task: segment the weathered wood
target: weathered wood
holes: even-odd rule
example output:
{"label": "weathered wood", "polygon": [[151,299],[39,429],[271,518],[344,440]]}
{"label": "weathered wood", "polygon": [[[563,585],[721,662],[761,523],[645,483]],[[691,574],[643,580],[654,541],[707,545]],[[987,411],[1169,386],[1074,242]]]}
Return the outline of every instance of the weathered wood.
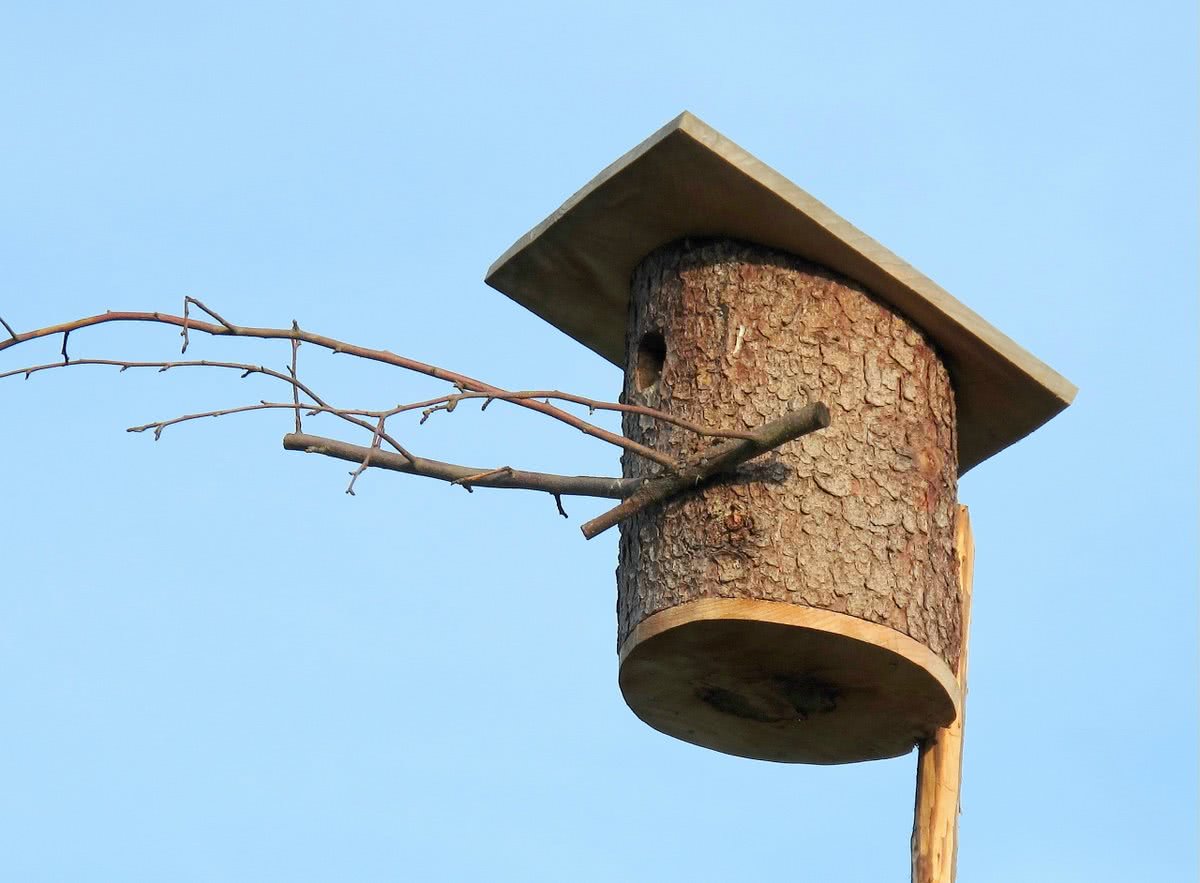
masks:
{"label": "weathered wood", "polygon": [[637,264],[651,251],[688,236],[714,234],[757,243],[797,255],[862,284],[895,311],[911,320],[944,355],[958,394],[959,469],[963,472],[1037,428],[1072,402],[1076,388],[914,268],[767,165],[686,111],[598,174],[542,222],[516,241],[490,268],[485,281],[618,366],[623,364],[630,277]]}
{"label": "weathered wood", "polygon": [[892,757],[908,753],[937,724],[953,720],[959,697],[953,671],[930,649],[895,630],[848,615],[781,602],[710,597],[659,612],[640,623],[621,651],[619,680],[623,695],[643,722],[666,734],[729,754],[769,761],[831,764]]}
{"label": "weathered wood", "polygon": [[[709,734],[707,743],[720,749],[747,742],[746,729],[778,730],[776,715],[736,710],[783,703],[796,680],[848,697],[866,688],[847,664],[836,669],[852,680],[833,680],[820,655],[786,651],[787,640],[815,650],[820,644],[798,630],[780,632],[775,621],[727,628],[761,670],[745,672],[733,637],[720,644],[728,666],[695,641],[661,637],[635,654],[639,625],[664,610],[691,610],[693,601],[720,598],[798,605],[859,618],[910,637],[951,668],[957,662],[960,612],[952,564],[956,479],[954,391],[938,354],[915,328],[855,284],[788,254],[726,240],[680,242],[648,256],[633,274],[624,400],[724,427],[751,426],[819,399],[830,407],[831,425],[756,459],[751,472],[647,509],[622,523],[618,580],[618,644],[626,661],[656,671],[676,690],[672,666],[718,680],[735,671],[747,679],[741,693],[724,680],[719,691],[693,688],[693,715],[677,703],[665,717],[651,678],[622,678],[625,698],[636,714],[680,738],[698,740],[694,721],[712,722],[713,702],[726,712],[729,739]],[[878,757],[901,753],[952,718],[932,711],[954,706],[946,688],[928,670],[913,673],[912,683],[930,692],[914,705],[925,717],[882,716],[891,736],[871,732],[824,747],[794,739],[794,750],[770,749],[776,759],[825,763],[867,759],[863,746],[878,745]],[[642,443],[692,456],[699,446],[676,428],[625,414],[624,434]],[[625,456],[624,475],[636,479],[649,473],[648,466]],[[868,644],[846,637],[848,659],[856,648],[869,655]],[[775,662],[758,652],[764,645],[778,648]],[[775,696],[765,699],[762,684],[780,686]],[[701,655],[690,661],[679,655],[679,646]]]}
{"label": "weathered wood", "polygon": [[959,655],[956,678],[961,698],[959,712],[953,723],[938,731],[919,747],[914,826],[912,837],[912,883],[954,883],[956,873],[958,816],[960,811],[961,778],[967,685],[968,638],[973,577],[974,545],[967,507],[960,506],[957,513],[955,532],[955,547],[962,608],[962,645]]}

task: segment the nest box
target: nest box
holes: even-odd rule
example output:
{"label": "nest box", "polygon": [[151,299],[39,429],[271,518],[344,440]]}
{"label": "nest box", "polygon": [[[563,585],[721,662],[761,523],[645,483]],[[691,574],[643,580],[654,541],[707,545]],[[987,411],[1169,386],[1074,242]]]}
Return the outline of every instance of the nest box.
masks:
{"label": "nest box", "polygon": [[[961,700],[954,673],[963,634],[953,541],[957,476],[1039,427],[1069,404],[1076,388],[932,282],[799,188],[686,112],[600,173],[492,265],[485,281],[624,370],[623,398],[717,428],[751,429],[809,402],[826,402],[832,425],[751,462],[723,481],[641,512],[622,524],[618,572],[619,681],[625,700],[642,720],[668,735],[731,754],[780,761],[839,763],[900,755],[958,715]],[[652,447],[690,456],[712,441],[642,416],[625,414],[624,434]],[[648,475],[652,466],[626,453],[622,469],[627,478]]]}

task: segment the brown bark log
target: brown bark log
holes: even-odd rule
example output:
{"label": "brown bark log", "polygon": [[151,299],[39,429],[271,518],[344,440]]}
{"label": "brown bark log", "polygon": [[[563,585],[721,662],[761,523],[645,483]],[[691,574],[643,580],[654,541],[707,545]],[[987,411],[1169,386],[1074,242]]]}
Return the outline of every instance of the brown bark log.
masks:
{"label": "brown bark log", "polygon": [[[828,429],[783,446],[716,485],[645,510],[621,525],[618,613],[619,644],[648,616],[705,597],[787,602],[846,614],[892,628],[927,646],[953,669],[958,659],[961,622],[952,546],[957,476],[954,397],[944,365],[919,331],[860,287],[797,258],[760,247],[720,240],[670,245],[646,258],[633,274],[624,398],[713,426],[747,429],[814,401],[826,401],[833,417]],[[705,444],[680,430],[627,413],[623,429],[630,438],[690,458]],[[648,467],[631,456],[623,457],[625,477],[643,477]]]}

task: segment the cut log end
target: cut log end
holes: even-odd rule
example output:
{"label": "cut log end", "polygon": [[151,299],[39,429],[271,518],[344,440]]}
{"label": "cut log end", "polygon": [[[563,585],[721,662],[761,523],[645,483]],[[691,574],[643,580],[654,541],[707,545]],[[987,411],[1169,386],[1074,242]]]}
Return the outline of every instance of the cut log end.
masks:
{"label": "cut log end", "polygon": [[920,644],[888,628],[845,615],[776,602],[712,598],[669,609],[646,619],[622,646],[619,680],[624,699],[641,720],[665,734],[721,752],[762,760],[824,764],[848,763],[903,755],[957,715],[958,693],[952,673],[941,659]]}

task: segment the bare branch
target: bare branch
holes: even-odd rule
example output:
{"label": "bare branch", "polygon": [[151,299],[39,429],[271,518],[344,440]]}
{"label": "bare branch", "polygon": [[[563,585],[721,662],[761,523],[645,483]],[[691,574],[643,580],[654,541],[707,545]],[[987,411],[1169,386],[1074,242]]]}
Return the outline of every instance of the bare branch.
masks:
{"label": "bare branch", "polygon": [[554,496],[560,513],[567,518],[560,496],[588,496],[625,500],[619,506],[581,526],[588,540],[649,506],[700,486],[720,474],[731,472],[743,463],[785,443],[828,426],[830,418],[826,406],[819,402],[787,414],[761,427],[753,433],[754,438],[733,440],[717,445],[685,464],[679,473],[648,479],[572,476],[522,471],[508,467],[486,470],[421,458],[407,460],[387,452],[374,453],[363,447],[333,439],[303,434],[290,434],[284,437],[283,444],[286,450],[316,453],[348,461],[366,462],[369,457],[372,466],[469,486],[544,491]]}
{"label": "bare branch", "polygon": [[[535,490],[557,495],[589,496],[620,500],[631,494],[642,484],[641,480],[610,477],[572,476],[524,471],[515,469],[488,477],[479,477],[489,472],[496,473],[501,470],[491,470],[417,457],[410,459],[382,450],[372,453],[370,466],[436,479],[450,483],[469,478],[475,487]],[[282,439],[285,450],[320,454],[351,462],[363,462],[369,449],[343,441],[306,434],[288,434]]]}
{"label": "bare branch", "polygon": [[[139,433],[154,429],[154,441],[159,440],[165,428],[181,423],[204,418],[225,416],[233,414],[262,410],[285,408],[290,409],[295,407],[291,404],[259,402],[261,403],[189,414],[167,420],[154,422],[127,428],[126,432]],[[319,406],[303,406],[315,408],[319,409]]]}
{"label": "bare branch", "polygon": [[224,362],[204,360],[172,361],[136,361],[97,359],[76,359],[69,362],[60,362],[47,363],[15,369],[0,373],[0,379],[23,374],[27,376],[47,370],[70,367],[93,366],[107,366],[119,368],[122,372],[128,369],[147,368],[154,368],[162,372],[172,368],[189,367],[202,367],[236,369],[243,372],[243,376],[253,373],[260,373],[290,382],[287,377],[264,367],[245,363]]}
{"label": "bare branch", "polygon": [[370,466],[372,455],[379,450],[380,440],[384,430],[385,417],[380,417],[373,435],[371,444],[363,458],[362,463],[350,474],[351,478],[345,492],[351,496],[355,495],[354,487],[358,477]]}
{"label": "bare branch", "polygon": [[783,416],[761,427],[753,433],[754,439],[729,441],[714,447],[681,467],[677,473],[650,480],[618,506],[581,526],[585,538],[591,539],[625,519],[653,504],[662,502],[683,492],[696,487],[717,474],[731,471],[742,463],[794,439],[826,427],[830,421],[828,409],[823,403],[817,402]]}
{"label": "bare branch", "polygon": [[704,437],[727,438],[753,440],[753,432],[709,428],[665,412],[644,406],[596,400],[556,390],[524,390],[509,392],[460,392],[423,401],[396,406],[390,413],[395,414],[423,408],[422,423],[432,414],[442,410],[452,412],[461,400],[483,399],[483,409],[496,400],[517,403],[530,399],[566,401],[587,407],[593,412],[597,410],[637,414],[680,427]]}
{"label": "bare branch", "polygon": [[[433,414],[439,411],[444,411],[451,414],[455,409],[461,397],[460,395],[443,396],[440,400],[436,400],[434,405],[423,410],[419,421],[419,425],[423,425],[429,418]],[[409,406],[398,406],[400,411],[409,410]]]}
{"label": "bare branch", "polygon": [[[699,485],[710,478],[787,441],[828,425],[828,411],[818,402],[752,432],[712,429],[643,406],[603,402],[554,390],[507,391],[475,379],[382,350],[369,349],[301,330],[294,320],[291,329],[259,328],[234,325],[198,300],[188,296],[184,308],[194,305],[220,324],[157,313],[108,313],[9,337],[0,343],[0,351],[27,340],[63,333],[62,368],[70,364],[66,346],[70,331],[103,323],[142,321],[181,326],[185,333],[195,330],[212,335],[290,340],[293,356],[288,376],[260,366],[201,362],[155,363],[160,370],[187,365],[238,367],[245,375],[256,372],[290,383],[294,400],[289,404],[269,402],[190,415],[130,428],[131,432],[153,429],[157,439],[166,427],[188,420],[273,408],[291,408],[300,429],[300,410],[330,413],[373,432],[371,447],[362,450],[352,445],[358,465],[347,490],[352,494],[356,478],[385,453],[379,450],[381,439],[395,447],[409,471],[472,487],[523,487],[553,494],[576,493],[624,498],[636,487],[638,492],[616,508],[582,526],[588,539],[637,511]],[[625,480],[559,476],[510,470],[474,470],[415,457],[382,430],[388,416],[421,407],[424,411],[422,421],[440,409],[450,412],[464,399],[483,399],[483,409],[497,398],[538,411],[667,468],[668,473],[630,485]],[[459,392],[418,403],[399,405],[385,412],[332,408],[298,380],[296,363],[299,343],[307,341],[336,353],[346,353],[451,382]],[[668,422],[699,434],[730,439],[681,467],[672,457],[595,426],[550,404],[550,400],[566,401],[599,410],[633,413]],[[311,449],[341,457],[330,445],[343,444],[318,440]],[[612,490],[614,481],[620,481],[621,493],[593,494],[595,481]],[[114,364],[124,369],[153,364],[79,360],[88,364]],[[26,376],[53,365],[22,369]],[[579,492],[580,482],[592,482],[591,490]],[[287,439],[317,439],[297,432]],[[315,403],[311,405],[300,402],[302,393]],[[374,427],[362,418],[374,417]],[[570,489],[556,490],[565,481]],[[559,498],[558,510],[565,515]]]}
{"label": "bare branch", "polygon": [[[300,330],[238,326],[232,324],[194,298],[188,300],[220,323],[216,324],[188,319],[188,329],[216,336],[233,336],[263,339],[293,339],[311,343],[336,353],[343,353],[409,370],[452,383],[465,391],[487,394],[493,398],[505,395],[507,391],[474,378],[386,351],[353,345],[337,339]],[[673,458],[618,434],[602,429],[539,399],[515,399],[520,406],[537,411],[567,424],[589,435],[629,451],[667,468],[674,469],[677,465]],[[23,333],[0,343],[0,351],[30,340],[111,322],[148,322],[182,327],[185,321],[182,317],[156,312],[109,312]]]}
{"label": "bare branch", "polygon": [[182,328],[180,335],[182,338],[181,355],[186,354],[189,344],[188,326],[190,302],[188,297],[185,296],[183,306],[183,313],[182,317],[183,321]]}
{"label": "bare branch", "polygon": [[16,333],[8,323],[0,316],[0,323],[9,334],[12,339],[16,339],[17,336]]}
{"label": "bare branch", "polygon": [[184,302],[193,304],[215,320],[229,332],[235,334],[239,334],[239,328],[230,323],[213,310],[197,299],[192,297],[186,297]]}
{"label": "bare branch", "polygon": [[[625,500],[618,506],[581,527],[589,539],[634,513],[693,488],[780,444],[829,425],[829,411],[818,402],[751,432],[713,429],[644,406],[604,402],[555,390],[527,390],[510,392],[475,379],[385,351],[369,349],[301,330],[295,319],[288,330],[234,325],[190,295],[184,299],[183,317],[145,312],[106,313],[18,335],[1,319],[11,338],[0,342],[0,351],[23,342],[62,333],[62,361],[0,373],[0,378],[75,365],[110,365],[124,371],[132,367],[154,367],[163,372],[174,367],[219,367],[268,376],[288,383],[293,391],[291,403],[261,401],[255,404],[191,414],[128,428],[129,433],[153,430],[156,441],[169,426],[196,419],[270,409],[292,409],[296,432],[285,437],[285,448],[317,452],[358,462],[346,491],[353,496],[357,478],[372,465],[437,478],[472,490],[474,486],[534,489],[552,494],[560,514],[567,517],[560,495],[568,494],[599,496]],[[633,480],[525,472],[506,467],[482,470],[415,457],[383,430],[388,417],[422,407],[422,423],[440,409],[450,413],[465,399],[481,399],[483,409],[498,398],[538,411],[654,462],[668,471],[652,478]],[[192,329],[212,335],[290,340],[291,358],[287,375],[258,365],[211,361],[141,362],[89,359],[70,362],[67,345],[71,331],[104,323],[144,321],[181,327],[182,349],[187,350]],[[338,353],[346,353],[452,382],[455,393],[382,411],[342,409],[329,405],[298,379],[298,348],[305,341]],[[667,422],[704,436],[729,439],[682,465],[667,455],[593,425],[550,404],[551,399],[587,406],[591,412],[605,410],[636,414]],[[302,433],[301,410],[312,414],[329,413],[372,432],[371,445],[366,448]],[[189,307],[195,306],[219,324],[192,320]],[[399,454],[384,453],[379,447],[386,440]],[[363,418],[374,417],[374,426]]]}
{"label": "bare branch", "polygon": [[[270,402],[264,400],[254,404],[187,414],[166,420],[153,422],[127,428],[127,432],[140,433],[150,429],[155,429],[154,437],[157,442],[167,427],[195,420],[263,410],[294,410],[298,408],[312,415],[326,413],[337,416],[364,428],[373,428],[367,422],[348,415],[341,409],[326,405],[301,402],[296,403]],[[412,454],[389,435],[379,426],[373,430],[373,436],[388,442],[401,456],[412,458]]]}
{"label": "bare branch", "polygon": [[[300,342],[296,337],[291,340],[291,353],[290,376],[293,381],[298,379],[297,367],[298,353]],[[297,407],[295,414],[295,431],[298,433],[302,432],[301,416],[301,412],[299,408],[299,389],[293,382],[293,400]],[[299,331],[298,322],[293,318],[292,327],[294,331]]]}
{"label": "bare branch", "polygon": [[[47,370],[83,366],[104,366],[117,367],[122,372],[132,368],[153,368],[161,372],[174,368],[195,367],[230,369],[241,371],[243,378],[252,374],[261,374],[289,384],[299,393],[310,397],[316,405],[265,403],[245,407],[245,411],[272,409],[300,409],[318,413],[328,413],[373,433],[376,426],[360,417],[364,416],[379,417],[382,412],[362,411],[335,408],[329,405],[307,385],[299,380],[260,365],[204,360],[140,362],[102,359],[78,359],[70,362],[56,362],[25,367],[0,373],[0,380],[20,374],[28,379],[32,374]],[[411,456],[407,449],[387,433],[383,433],[381,438],[403,456]],[[212,411],[198,414],[186,415],[188,420],[214,415]],[[160,424],[150,423],[142,427],[134,427],[128,431],[142,431]]]}

